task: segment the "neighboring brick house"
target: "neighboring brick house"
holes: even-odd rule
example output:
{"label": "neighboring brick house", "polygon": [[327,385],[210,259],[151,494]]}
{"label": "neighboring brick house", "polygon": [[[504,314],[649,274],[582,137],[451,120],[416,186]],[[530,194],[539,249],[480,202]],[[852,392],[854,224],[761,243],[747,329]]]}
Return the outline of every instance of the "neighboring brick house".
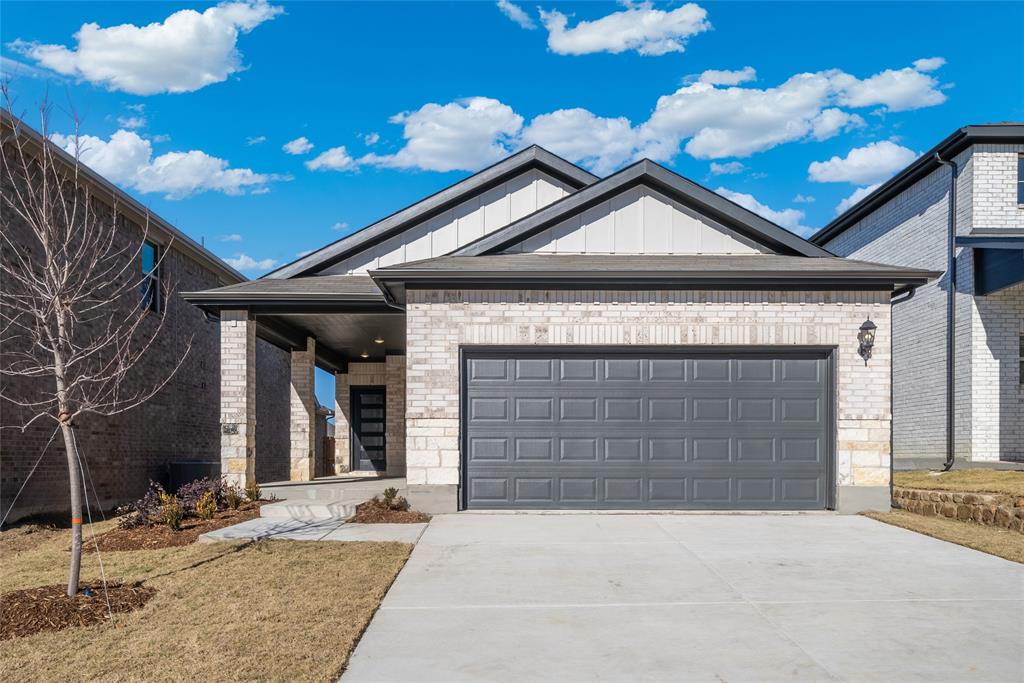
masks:
{"label": "neighboring brick house", "polygon": [[259,371],[252,363],[256,335],[271,332],[292,347],[291,476],[299,481],[314,478],[310,373],[315,364],[336,372],[335,470],[349,474],[405,476],[410,501],[424,511],[542,508],[585,509],[888,509],[890,474],[890,295],[928,283],[938,272],[842,259],[647,159],[601,179],[542,149],[532,147],[255,281],[183,295],[222,320],[222,470],[236,483],[249,481],[260,468],[253,396]]}
{"label": "neighboring brick house", "polygon": [[[167,250],[156,276],[176,288],[161,308],[167,320],[157,340],[137,367],[134,381],[146,386],[167,373],[191,337],[192,349],[171,381],[146,404],[114,417],[83,416],[76,421],[79,443],[99,499],[105,509],[142,495],[150,480],[167,481],[169,463],[181,461],[219,462],[219,324],[178,297],[178,291],[222,286],[246,281],[244,276],[88,168],[82,167],[81,179],[104,211],[116,206],[126,252],[134,254],[148,221],[147,249]],[[66,511],[69,498],[66,460],[59,432],[25,484],[55,425],[42,419],[23,431],[19,428],[27,418],[23,408],[8,402],[0,402],[0,515],[7,513],[18,490],[25,486],[7,520],[12,521],[30,514]],[[259,393],[260,480],[287,479],[288,355],[262,339],[255,346],[255,364],[260,368]],[[25,256],[38,258],[39,250],[27,225],[5,209],[2,213],[2,230]],[[22,378],[2,377],[6,390],[19,397],[32,389],[30,383]],[[2,120],[4,144],[9,144],[13,120],[5,113]],[[20,130],[38,149],[39,135],[19,121]],[[0,350],[0,362],[7,363],[15,347],[8,341]],[[73,165],[73,159],[56,149],[62,162]],[[0,257],[10,259],[13,253],[4,245]],[[135,277],[141,276],[141,263],[135,266]],[[9,292],[8,286],[0,281],[0,291]],[[3,193],[10,192],[5,174]],[[7,305],[0,294],[0,306]]]}
{"label": "neighboring brick house", "polygon": [[947,456],[947,306],[951,289],[948,262],[952,169],[935,158],[955,162],[955,257],[956,291],[954,308],[955,456],[976,461],[1024,460],[1024,124],[994,124],[962,127],[814,235],[810,241],[840,256],[948,272],[936,281],[919,289],[913,298],[893,306],[894,458],[940,460]]}

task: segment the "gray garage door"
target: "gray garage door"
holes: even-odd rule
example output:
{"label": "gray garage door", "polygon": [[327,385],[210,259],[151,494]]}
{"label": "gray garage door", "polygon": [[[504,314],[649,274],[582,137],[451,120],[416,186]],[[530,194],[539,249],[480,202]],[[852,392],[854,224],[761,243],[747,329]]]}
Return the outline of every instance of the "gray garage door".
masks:
{"label": "gray garage door", "polygon": [[463,368],[463,447],[464,505],[469,508],[690,509],[823,509],[829,504],[830,365],[825,352],[625,353],[610,351],[537,352],[467,351]]}

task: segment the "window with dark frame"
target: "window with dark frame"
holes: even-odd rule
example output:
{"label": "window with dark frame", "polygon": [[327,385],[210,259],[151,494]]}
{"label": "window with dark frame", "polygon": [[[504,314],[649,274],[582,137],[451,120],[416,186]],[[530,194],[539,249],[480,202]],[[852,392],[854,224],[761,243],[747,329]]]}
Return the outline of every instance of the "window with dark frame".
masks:
{"label": "window with dark frame", "polygon": [[1019,205],[1024,205],[1024,154],[1018,155],[1017,178],[1017,201]]}
{"label": "window with dark frame", "polygon": [[163,303],[160,284],[159,269],[160,255],[158,246],[148,241],[143,244],[140,253],[141,267],[143,278],[140,285],[143,308],[155,312],[161,312]]}

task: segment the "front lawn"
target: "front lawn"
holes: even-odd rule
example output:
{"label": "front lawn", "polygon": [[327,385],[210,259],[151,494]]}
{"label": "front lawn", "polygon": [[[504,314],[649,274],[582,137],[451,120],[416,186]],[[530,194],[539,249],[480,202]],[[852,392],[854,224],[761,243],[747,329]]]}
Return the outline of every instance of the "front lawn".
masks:
{"label": "front lawn", "polygon": [[900,487],[921,489],[955,491],[977,493],[999,493],[1013,496],[1024,497],[1024,471],[977,469],[964,469],[937,474],[928,470],[898,471],[894,472],[894,484]]}
{"label": "front lawn", "polygon": [[1024,563],[1024,537],[1021,533],[995,527],[984,526],[936,516],[925,516],[901,510],[894,510],[890,512],[868,512],[863,514],[873,519],[1004,558],[1015,562]]}
{"label": "front lawn", "polygon": [[[157,591],[142,608],[96,626],[78,627],[4,640],[0,646],[0,669],[7,680],[337,680],[354,646],[411,551],[410,544],[266,541],[253,543],[195,544],[151,550],[100,553],[108,582],[139,583]],[[66,530],[40,530],[30,534],[16,528],[1,533],[0,593],[66,582],[69,536]],[[83,553],[82,582],[94,583],[101,577],[96,553]],[[95,525],[98,534],[113,527],[112,521]],[[91,530],[86,526],[85,539],[91,545]],[[103,600],[102,591],[94,599]]]}

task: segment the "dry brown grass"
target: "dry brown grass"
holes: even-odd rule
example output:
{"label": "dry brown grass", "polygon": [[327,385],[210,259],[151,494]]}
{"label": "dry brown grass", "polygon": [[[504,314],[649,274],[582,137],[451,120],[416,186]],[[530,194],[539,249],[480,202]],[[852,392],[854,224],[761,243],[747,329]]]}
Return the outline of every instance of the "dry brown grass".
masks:
{"label": "dry brown grass", "polygon": [[900,510],[895,510],[886,513],[870,512],[863,514],[873,519],[1004,558],[1019,563],[1024,563],[1024,535],[1018,532],[940,517],[928,517]]}
{"label": "dry brown grass", "polygon": [[1000,493],[1015,496],[1024,496],[1024,471],[977,469],[966,469],[937,474],[927,470],[897,471],[894,475],[895,486],[923,489],[957,491],[977,493]]}
{"label": "dry brown grass", "polygon": [[[355,644],[412,549],[405,543],[270,542],[197,544],[182,547],[101,554],[108,581],[142,581],[160,591],[142,610],[116,616],[110,623],[7,640],[0,650],[0,669],[7,680],[175,681],[180,680],[337,680]],[[5,537],[0,534],[0,548],[7,546],[0,575],[0,591],[64,582],[68,553],[68,533],[39,533],[33,545],[25,538]],[[94,553],[83,556],[83,582],[100,578]],[[96,524],[101,532],[112,524]]]}

